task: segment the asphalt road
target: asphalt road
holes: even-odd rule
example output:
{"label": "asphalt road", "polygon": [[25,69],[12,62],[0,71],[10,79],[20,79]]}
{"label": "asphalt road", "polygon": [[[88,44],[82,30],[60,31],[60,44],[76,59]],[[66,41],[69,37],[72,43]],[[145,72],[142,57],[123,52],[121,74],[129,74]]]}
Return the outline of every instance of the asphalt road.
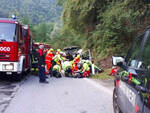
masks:
{"label": "asphalt road", "polygon": [[15,95],[5,110],[4,113],[113,113],[112,102],[112,87],[107,87],[100,82],[96,82],[92,80],[88,79],[84,79],[66,78],[59,78],[61,79],[51,78],[49,80],[50,84],[43,84],[38,82],[38,77],[34,76],[29,76],[23,83],[19,88],[15,94]]}
{"label": "asphalt road", "polygon": [[0,78],[0,113],[3,113],[9,104],[12,99],[15,95],[20,86],[22,82],[18,82],[12,81],[13,80],[6,78],[8,77],[4,77],[4,79],[1,75],[2,78]]}

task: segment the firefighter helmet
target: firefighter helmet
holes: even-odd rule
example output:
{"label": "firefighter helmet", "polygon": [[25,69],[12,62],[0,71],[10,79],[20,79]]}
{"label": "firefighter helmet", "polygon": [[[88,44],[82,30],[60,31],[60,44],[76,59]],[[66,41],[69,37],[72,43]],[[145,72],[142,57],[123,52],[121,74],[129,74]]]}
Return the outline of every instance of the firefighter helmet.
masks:
{"label": "firefighter helmet", "polygon": [[80,55],[78,53],[77,58],[80,58]]}
{"label": "firefighter helmet", "polygon": [[48,51],[53,52],[55,50],[52,48]]}
{"label": "firefighter helmet", "polygon": [[57,49],[57,52],[61,52],[61,49]]}

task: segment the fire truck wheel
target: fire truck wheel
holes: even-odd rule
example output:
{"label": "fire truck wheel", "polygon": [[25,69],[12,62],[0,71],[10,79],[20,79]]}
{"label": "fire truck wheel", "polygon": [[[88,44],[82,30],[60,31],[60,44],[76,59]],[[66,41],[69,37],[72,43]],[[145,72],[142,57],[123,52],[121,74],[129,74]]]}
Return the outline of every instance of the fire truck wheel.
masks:
{"label": "fire truck wheel", "polygon": [[114,113],[122,113],[118,105],[117,101],[118,97],[116,91],[116,89],[114,89],[113,94],[113,105]]}
{"label": "fire truck wheel", "polygon": [[21,81],[23,77],[22,74],[18,74],[17,77],[17,81]]}

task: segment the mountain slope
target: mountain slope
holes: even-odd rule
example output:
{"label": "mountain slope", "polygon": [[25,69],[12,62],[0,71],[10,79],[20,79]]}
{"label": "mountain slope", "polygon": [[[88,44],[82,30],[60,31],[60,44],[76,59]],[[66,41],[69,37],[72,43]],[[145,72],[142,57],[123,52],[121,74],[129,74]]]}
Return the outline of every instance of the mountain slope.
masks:
{"label": "mountain slope", "polygon": [[22,0],[24,1],[20,0],[0,0],[0,5],[1,3],[0,10],[0,17],[8,17],[9,15],[10,14],[14,12],[14,10],[18,10],[16,11],[19,12],[19,18],[21,18],[25,16],[28,16],[31,20],[32,23],[35,24],[43,22],[51,21],[52,22],[56,20],[60,17],[61,13],[61,8],[57,6],[56,5],[57,0]]}

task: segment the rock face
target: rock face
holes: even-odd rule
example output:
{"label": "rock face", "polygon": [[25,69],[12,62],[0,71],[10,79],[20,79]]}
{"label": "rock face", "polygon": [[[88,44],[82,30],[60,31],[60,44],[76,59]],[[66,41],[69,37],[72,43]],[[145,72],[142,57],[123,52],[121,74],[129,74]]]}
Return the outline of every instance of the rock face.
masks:
{"label": "rock face", "polygon": [[107,57],[99,61],[99,66],[103,69],[107,69],[112,67],[112,57],[110,56]]}

